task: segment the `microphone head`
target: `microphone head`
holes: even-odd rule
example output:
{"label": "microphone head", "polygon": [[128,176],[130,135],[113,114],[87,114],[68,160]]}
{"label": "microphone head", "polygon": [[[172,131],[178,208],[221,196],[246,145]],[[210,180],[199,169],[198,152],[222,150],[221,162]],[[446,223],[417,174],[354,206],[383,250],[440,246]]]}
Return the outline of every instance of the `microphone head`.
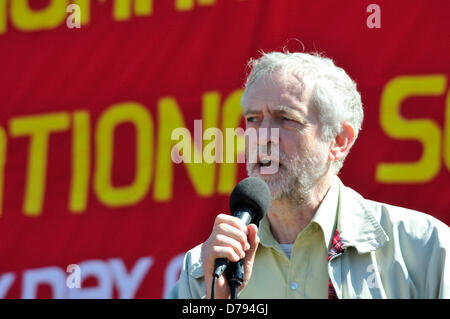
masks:
{"label": "microphone head", "polygon": [[251,222],[257,225],[267,212],[271,203],[271,193],[266,183],[260,179],[253,177],[248,177],[237,184],[230,196],[230,208],[232,215],[236,210],[243,209],[248,209],[253,214]]}

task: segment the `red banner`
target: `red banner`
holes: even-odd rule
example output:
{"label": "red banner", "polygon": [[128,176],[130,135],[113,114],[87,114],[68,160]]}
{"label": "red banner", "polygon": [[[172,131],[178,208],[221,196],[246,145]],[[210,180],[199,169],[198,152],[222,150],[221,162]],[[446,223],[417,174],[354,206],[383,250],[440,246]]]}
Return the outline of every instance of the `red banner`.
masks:
{"label": "red banner", "polygon": [[[211,143],[201,134],[208,128],[235,128],[241,126],[240,99],[248,59],[259,55],[259,50],[319,51],[330,57],[356,81],[361,92],[365,113],[363,129],[340,174],[344,183],[371,199],[422,211],[450,224],[450,118],[449,1],[347,1],[345,5],[338,1],[257,0],[0,0],[0,298],[162,298],[177,278],[183,253],[208,237],[216,214],[228,211],[228,196],[236,183],[246,175],[244,165],[232,163],[175,163],[170,154],[177,141],[171,139],[174,128],[187,127],[200,153]],[[223,143],[224,149],[242,151],[243,139],[239,136],[234,147],[227,141]],[[194,129],[194,120],[202,120],[202,129]]]}

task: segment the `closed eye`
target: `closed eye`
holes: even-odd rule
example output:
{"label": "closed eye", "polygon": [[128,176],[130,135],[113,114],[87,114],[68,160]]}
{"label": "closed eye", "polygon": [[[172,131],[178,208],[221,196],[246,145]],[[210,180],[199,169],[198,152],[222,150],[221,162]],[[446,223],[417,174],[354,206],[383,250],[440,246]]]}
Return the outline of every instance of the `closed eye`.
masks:
{"label": "closed eye", "polygon": [[280,119],[282,122],[287,123],[298,123],[298,120],[293,119],[289,117],[283,116],[281,116]]}
{"label": "closed eye", "polygon": [[302,127],[304,126],[304,122],[302,120],[294,119],[289,117],[283,116],[281,116],[280,119],[280,123],[282,123],[286,125],[288,127],[296,127],[294,128]]}

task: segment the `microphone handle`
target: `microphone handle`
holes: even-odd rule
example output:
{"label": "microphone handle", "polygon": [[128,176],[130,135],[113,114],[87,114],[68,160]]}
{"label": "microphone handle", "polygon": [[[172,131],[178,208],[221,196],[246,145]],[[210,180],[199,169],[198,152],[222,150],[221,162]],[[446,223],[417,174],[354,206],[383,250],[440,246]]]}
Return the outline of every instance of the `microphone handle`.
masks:
{"label": "microphone handle", "polygon": [[231,299],[237,299],[237,294],[238,288],[242,285],[244,278],[244,268],[243,259],[242,259],[237,262],[230,262],[226,270],[226,277],[231,293]]}

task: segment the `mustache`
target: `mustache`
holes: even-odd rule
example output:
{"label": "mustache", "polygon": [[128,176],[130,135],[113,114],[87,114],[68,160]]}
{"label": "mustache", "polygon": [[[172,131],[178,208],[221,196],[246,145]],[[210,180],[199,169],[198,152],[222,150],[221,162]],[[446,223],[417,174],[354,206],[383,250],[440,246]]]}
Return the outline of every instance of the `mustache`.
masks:
{"label": "mustache", "polygon": [[264,145],[260,145],[249,147],[246,151],[246,160],[247,164],[257,165],[261,159],[266,159],[273,160],[281,164],[287,162],[288,158],[284,152],[280,150],[278,145],[274,146],[272,143],[270,146]]}
{"label": "mustache", "polygon": [[[288,158],[288,157],[284,152],[280,151],[275,157],[269,156],[257,159],[259,158],[255,154],[251,161],[247,161],[246,164],[247,172],[253,176],[257,177],[261,174],[268,174],[270,175],[278,173],[280,170],[285,171],[285,170],[290,171],[294,168],[294,161]],[[267,166],[261,166],[263,162],[262,159],[265,159],[273,162]]]}

